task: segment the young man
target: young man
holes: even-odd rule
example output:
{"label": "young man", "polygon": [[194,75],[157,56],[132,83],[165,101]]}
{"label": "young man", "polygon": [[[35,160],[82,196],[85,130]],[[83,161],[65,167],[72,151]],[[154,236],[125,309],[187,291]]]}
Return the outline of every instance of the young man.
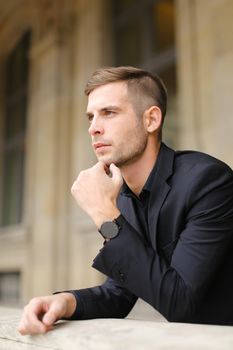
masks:
{"label": "young man", "polygon": [[102,248],[94,260],[93,267],[105,274],[108,278],[104,284],[98,287],[62,293],[34,299],[26,306],[18,330],[23,334],[43,333],[51,329],[55,321],[62,318],[71,319],[110,318],[125,317],[133,307],[138,297],[142,298],[160,312],[170,321],[233,325],[233,171],[221,161],[202,153],[189,151],[175,152],[161,142],[163,120],[166,112],[166,90],[161,80],[145,71],[131,67],[119,67],[98,70],[92,76],[88,83],[85,91],[88,96],[87,116],[90,122],[89,132],[98,162],[91,168],[81,172],[72,187],[71,191],[77,203],[92,219],[105,240]]}

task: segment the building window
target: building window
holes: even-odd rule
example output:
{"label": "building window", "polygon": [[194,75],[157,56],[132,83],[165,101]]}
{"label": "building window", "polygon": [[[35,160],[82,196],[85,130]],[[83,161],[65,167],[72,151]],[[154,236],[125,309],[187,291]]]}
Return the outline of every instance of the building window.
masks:
{"label": "building window", "polygon": [[20,301],[20,273],[18,272],[9,272],[5,273],[0,273],[0,305],[9,305],[13,306],[14,305],[18,305]]}
{"label": "building window", "polygon": [[161,77],[167,86],[169,98],[168,105],[168,115],[165,121],[165,129],[164,138],[170,145],[174,146],[175,142],[175,135],[177,135],[176,108],[177,83],[176,80],[176,63],[175,40],[175,7],[174,0],[112,0],[113,36],[114,34],[114,63],[116,66],[123,65],[132,65],[140,67],[157,74]]}
{"label": "building window", "polygon": [[23,35],[21,39],[9,55],[6,61],[5,67],[4,94],[4,105],[2,141],[2,146],[1,165],[2,173],[0,186],[1,190],[0,200],[1,204],[0,223],[1,227],[18,224],[22,221],[23,209],[25,153],[26,135],[26,127],[28,84],[28,80],[29,62],[28,58],[30,38],[30,33],[28,32]]}

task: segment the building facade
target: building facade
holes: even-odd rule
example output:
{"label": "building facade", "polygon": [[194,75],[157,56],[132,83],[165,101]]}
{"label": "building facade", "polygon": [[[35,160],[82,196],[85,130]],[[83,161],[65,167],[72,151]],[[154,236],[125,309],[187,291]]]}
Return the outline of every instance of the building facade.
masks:
{"label": "building facade", "polygon": [[91,268],[91,263],[103,243],[91,221],[78,207],[70,194],[70,188],[79,171],[94,164],[95,159],[87,132],[88,122],[85,113],[87,99],[83,92],[87,79],[96,68],[109,65],[136,65],[157,73],[162,77],[168,88],[169,102],[164,134],[164,140],[176,149],[195,149],[210,153],[233,166],[233,120],[232,116],[233,104],[232,94],[233,88],[233,2],[229,0],[88,0],[11,0],[0,2],[0,303],[16,304],[25,303],[31,296],[49,294],[56,290],[87,287],[98,283],[105,278]]}

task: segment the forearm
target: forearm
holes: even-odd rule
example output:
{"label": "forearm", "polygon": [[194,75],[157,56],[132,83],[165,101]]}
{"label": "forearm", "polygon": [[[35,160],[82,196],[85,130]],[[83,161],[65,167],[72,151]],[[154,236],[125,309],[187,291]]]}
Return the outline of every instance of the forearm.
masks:
{"label": "forearm", "polygon": [[135,295],[121,287],[111,279],[107,279],[107,280],[103,285],[95,287],[71,291],[76,298],[77,303],[77,307],[71,319],[79,319],[108,318],[122,318],[126,317],[131,310],[135,303],[137,299]]}
{"label": "forearm", "polygon": [[[177,254],[176,258],[169,265],[165,260],[161,254],[159,254],[143,240],[133,228],[126,222],[123,226],[120,235],[107,243],[94,260],[93,267],[115,280],[121,286],[150,304],[165,316],[169,321],[188,321],[198,308],[200,300],[206,291],[213,273],[209,268],[209,276],[202,273],[203,268],[198,259],[190,255],[182,265],[187,274],[181,271],[180,263],[182,254]],[[204,267],[208,263],[214,265],[211,256],[203,252],[207,262],[203,262]],[[182,247],[177,248],[182,250]]]}

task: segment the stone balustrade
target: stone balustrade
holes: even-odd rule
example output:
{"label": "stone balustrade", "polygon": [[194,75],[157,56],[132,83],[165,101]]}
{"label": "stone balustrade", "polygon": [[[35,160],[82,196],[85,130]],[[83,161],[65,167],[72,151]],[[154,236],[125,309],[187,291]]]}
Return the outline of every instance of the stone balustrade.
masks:
{"label": "stone balustrade", "polygon": [[124,349],[131,350],[141,350],[146,349],[165,350],[233,350],[233,327],[221,326],[198,325],[177,323],[169,323],[147,305],[139,302],[135,309],[130,314],[127,319],[97,319],[84,321],[58,322],[53,330],[44,335],[22,336],[17,332],[17,328],[22,310],[0,307],[0,349],[3,350],[96,350],[120,350]]}

